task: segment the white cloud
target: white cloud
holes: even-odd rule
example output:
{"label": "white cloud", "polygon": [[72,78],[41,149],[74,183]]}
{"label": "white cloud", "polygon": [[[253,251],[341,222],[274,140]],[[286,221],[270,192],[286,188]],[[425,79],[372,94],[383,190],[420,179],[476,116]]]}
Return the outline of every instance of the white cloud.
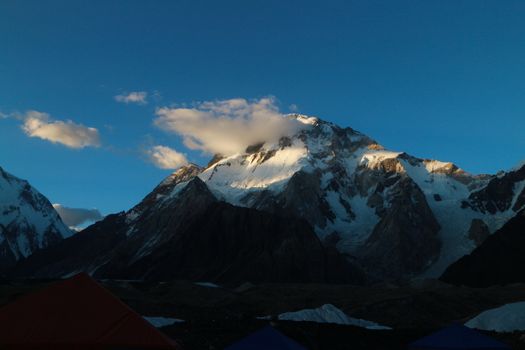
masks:
{"label": "white cloud", "polygon": [[234,99],[199,103],[193,108],[160,108],[156,111],[157,117],[154,122],[159,128],[181,135],[185,145],[191,149],[201,150],[212,154],[219,153],[223,155],[228,155],[243,152],[247,146],[262,142],[276,140],[283,136],[290,135],[305,125],[296,120],[285,117],[278,109],[273,98],[266,98],[250,101],[240,98]]}
{"label": "white cloud", "polygon": [[131,93],[117,95],[114,97],[117,102],[120,102],[128,104],[130,103],[143,104],[147,104],[147,92],[142,91],[138,91],[136,92],[129,92]]}
{"label": "white cloud", "polygon": [[156,166],[162,169],[176,169],[188,163],[185,155],[170,148],[162,145],[157,145],[148,150],[147,153],[151,162]]}
{"label": "white cloud", "polygon": [[55,143],[59,143],[72,148],[96,147],[100,146],[100,138],[98,130],[94,128],[75,123],[69,120],[68,121],[52,120],[49,114],[33,110],[25,113],[22,117],[24,121],[22,128],[25,133],[31,137],[37,137]]}
{"label": "white cloud", "polygon": [[62,220],[67,226],[72,227],[78,227],[83,224],[87,222],[94,222],[102,219],[103,217],[98,209],[71,208],[63,206],[60,204],[53,204],[53,206],[58,213]]}

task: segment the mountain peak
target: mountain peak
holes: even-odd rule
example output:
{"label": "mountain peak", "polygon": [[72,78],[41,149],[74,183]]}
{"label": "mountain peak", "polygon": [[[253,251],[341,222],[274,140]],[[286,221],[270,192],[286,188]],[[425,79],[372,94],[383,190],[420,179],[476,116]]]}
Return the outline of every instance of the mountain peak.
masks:
{"label": "mountain peak", "polygon": [[63,222],[47,198],[30,185],[28,181],[20,179],[0,168],[0,214],[0,249],[3,253],[0,259],[1,268],[6,268],[21,258],[30,255],[35,250],[46,247],[72,235],[72,233]]}
{"label": "mountain peak", "polygon": [[198,174],[203,171],[204,168],[200,167],[200,166],[193,163],[189,163],[181,167],[164,179],[159,186],[166,186],[172,184],[177,184],[181,182],[185,182],[196,176]]}

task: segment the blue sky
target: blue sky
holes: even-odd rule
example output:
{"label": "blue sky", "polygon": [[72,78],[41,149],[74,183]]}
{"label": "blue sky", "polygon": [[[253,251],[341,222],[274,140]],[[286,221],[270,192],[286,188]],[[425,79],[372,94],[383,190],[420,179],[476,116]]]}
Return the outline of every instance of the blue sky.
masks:
{"label": "blue sky", "polygon": [[[201,151],[188,149],[177,135],[168,133],[154,125],[156,108],[235,98],[255,100],[274,95],[276,105],[286,114],[294,104],[301,113],[317,116],[362,131],[390,149],[405,151],[416,156],[451,161],[472,173],[490,173],[509,168],[525,158],[525,39],[525,1],[480,1],[274,1],[30,1],[0,0],[0,111],[5,117],[0,119],[0,166],[20,177],[27,179],[54,202],[73,207],[98,208],[105,214],[127,209],[136,203],[171,171],[157,167],[149,161],[146,151],[156,145],[164,145],[183,153],[189,161],[205,164],[209,156]],[[29,135],[22,127],[30,110],[48,114],[48,123],[60,122],[64,125],[89,127],[97,129],[97,147],[76,148]],[[146,104],[117,102],[114,96],[146,91]]]}

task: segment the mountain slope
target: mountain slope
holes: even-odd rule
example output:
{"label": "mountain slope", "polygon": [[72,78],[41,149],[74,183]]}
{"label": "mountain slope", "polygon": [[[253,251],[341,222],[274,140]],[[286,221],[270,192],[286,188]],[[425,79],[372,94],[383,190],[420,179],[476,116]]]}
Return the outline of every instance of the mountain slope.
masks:
{"label": "mountain slope", "polygon": [[[237,207],[218,201],[199,178],[188,179],[198,167],[189,166],[182,169],[161,184],[137,206],[128,212],[110,216],[72,237],[49,249],[38,252],[18,265],[13,274],[17,276],[42,277],[59,277],[79,271],[87,271],[97,277],[154,280],[187,279],[219,282],[264,281],[341,282],[363,282],[358,270],[354,269],[334,250],[324,248],[305,220],[285,218],[251,209]],[[166,192],[167,188],[183,182],[185,186],[178,191]],[[152,206],[152,198],[160,199]]]}
{"label": "mountain slope", "polygon": [[73,234],[62,221],[49,201],[26,181],[12,175],[0,168],[0,271],[4,271],[20,259],[28,256],[38,249],[48,247]]}
{"label": "mountain slope", "polygon": [[470,254],[463,257],[447,268],[441,278],[443,281],[454,284],[476,287],[487,287],[493,285],[503,285],[521,282],[525,282],[525,272],[522,267],[525,265],[525,209],[519,213],[494,234],[490,236],[477,248]]}

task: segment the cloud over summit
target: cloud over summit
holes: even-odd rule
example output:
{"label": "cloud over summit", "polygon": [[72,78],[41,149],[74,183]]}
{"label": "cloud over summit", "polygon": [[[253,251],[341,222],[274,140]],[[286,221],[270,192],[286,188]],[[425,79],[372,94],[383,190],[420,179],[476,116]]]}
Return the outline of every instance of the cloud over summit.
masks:
{"label": "cloud over summit", "polygon": [[185,155],[170,148],[166,146],[158,145],[148,150],[147,153],[151,162],[159,168],[164,169],[176,169],[188,163]]}
{"label": "cloud over summit", "polygon": [[207,153],[227,155],[243,152],[247,146],[262,142],[276,140],[283,136],[293,134],[305,125],[296,120],[287,118],[280,112],[273,98],[264,98],[257,100],[248,100],[241,98],[225,100],[201,102],[190,108],[159,108],[156,112],[157,117],[154,121],[155,125],[164,130],[180,135],[188,148],[195,150],[201,150]]}

